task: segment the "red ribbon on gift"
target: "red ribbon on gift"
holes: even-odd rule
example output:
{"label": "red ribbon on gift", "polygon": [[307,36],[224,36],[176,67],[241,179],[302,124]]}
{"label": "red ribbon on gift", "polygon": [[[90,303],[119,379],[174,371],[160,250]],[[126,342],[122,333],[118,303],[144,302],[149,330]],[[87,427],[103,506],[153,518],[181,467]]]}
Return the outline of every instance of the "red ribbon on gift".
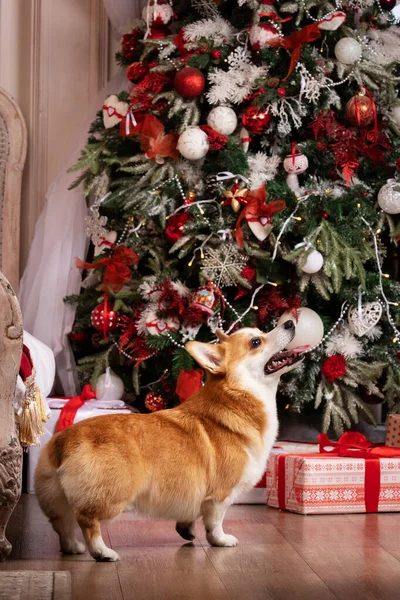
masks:
{"label": "red ribbon on gift", "polygon": [[69,397],[67,402],[61,410],[60,416],[57,425],[56,432],[60,432],[74,423],[75,417],[78,410],[84,405],[86,401],[97,398],[96,397],[95,393],[91,387],[90,384],[86,384],[83,388],[81,393],[79,396]]}
{"label": "red ribbon on gift", "polygon": [[186,401],[194,394],[202,388],[202,381],[204,376],[204,372],[202,369],[186,370],[182,369],[179,373],[176,386],[176,393],[179,397],[181,403]]}
{"label": "red ribbon on gift", "polygon": [[120,291],[124,285],[132,278],[132,272],[130,267],[136,265],[139,261],[138,255],[132,250],[124,245],[119,245],[113,252],[111,256],[100,259],[93,263],[89,263],[77,258],[75,259],[76,267],[80,269],[96,269],[105,267],[105,271],[102,283],[102,288],[104,292],[108,292],[110,288],[114,292]]}
{"label": "red ribbon on gift", "polygon": [[339,438],[338,442],[331,442],[326,434],[320,434],[318,438],[320,453],[294,454],[280,454],[277,461],[278,471],[278,504],[280,509],[286,509],[286,457],[321,458],[339,457],[362,458],[365,460],[365,506],[366,512],[378,512],[379,504],[380,482],[380,458],[400,458],[400,449],[393,448],[378,444],[373,444],[363,435],[357,432],[346,432]]}
{"label": "red ribbon on gift", "polygon": [[256,190],[248,193],[246,197],[247,204],[241,213],[236,223],[236,240],[239,246],[242,248],[244,247],[244,239],[243,232],[241,228],[241,223],[245,217],[247,221],[258,221],[262,218],[266,218],[269,223],[273,215],[286,207],[286,202],[283,200],[278,200],[266,203],[266,196],[267,198],[265,184],[262,184],[262,186]]}
{"label": "red ribbon on gift", "polygon": [[274,47],[281,47],[292,51],[290,64],[288,72],[286,76],[282,81],[287,80],[300,58],[303,45],[312,42],[321,37],[321,32],[317,23],[312,23],[314,24],[308,25],[299,31],[296,31],[286,37],[278,37],[271,39],[267,44]]}

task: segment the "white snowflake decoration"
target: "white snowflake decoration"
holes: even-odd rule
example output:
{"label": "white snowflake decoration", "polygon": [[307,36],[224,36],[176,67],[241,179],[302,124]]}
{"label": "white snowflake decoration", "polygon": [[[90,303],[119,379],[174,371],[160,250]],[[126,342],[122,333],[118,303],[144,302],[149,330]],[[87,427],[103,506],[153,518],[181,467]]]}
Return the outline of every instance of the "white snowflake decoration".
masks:
{"label": "white snowflake decoration", "polygon": [[325,350],[327,355],[330,356],[337,354],[341,354],[346,358],[355,358],[363,353],[363,347],[361,342],[351,333],[347,327],[344,327],[334,334],[326,344]]}
{"label": "white snowflake decoration", "polygon": [[273,180],[277,173],[281,159],[278,155],[268,156],[262,152],[258,152],[254,155],[248,158],[249,171],[250,189],[252,190],[257,189],[265,182]]}
{"label": "white snowflake decoration", "polygon": [[196,42],[202,38],[212,39],[215,45],[220,45],[224,42],[231,42],[236,34],[236,30],[231,25],[231,24],[220,16],[214,18],[198,20],[191,24],[184,27],[183,34],[185,41],[190,42]]}
{"label": "white snowflake decoration", "polygon": [[228,56],[228,70],[224,71],[220,69],[216,69],[207,76],[210,84],[210,89],[207,93],[207,98],[210,104],[220,104],[227,103],[240,104],[248,94],[249,95],[255,86],[256,79],[267,76],[268,68],[264,66],[257,66],[252,62],[251,53],[243,47],[238,47]]}
{"label": "white snowflake decoration", "polygon": [[102,216],[100,215],[98,207],[91,207],[89,215],[85,216],[85,232],[88,238],[89,236],[94,245],[99,245],[107,236],[109,232],[105,227],[108,220],[106,216]]}
{"label": "white snowflake decoration", "polygon": [[202,274],[204,278],[211,281],[219,287],[228,287],[237,283],[234,278],[234,272],[240,273],[247,263],[247,258],[239,253],[236,246],[232,243],[227,245],[223,245],[217,248],[206,248],[202,269]]}

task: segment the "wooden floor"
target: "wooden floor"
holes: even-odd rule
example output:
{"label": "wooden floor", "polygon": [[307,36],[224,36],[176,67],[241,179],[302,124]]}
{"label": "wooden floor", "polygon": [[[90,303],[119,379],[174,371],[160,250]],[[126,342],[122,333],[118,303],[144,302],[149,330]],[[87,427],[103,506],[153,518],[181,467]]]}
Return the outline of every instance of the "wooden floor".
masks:
{"label": "wooden floor", "polygon": [[35,497],[24,495],[14,514],[9,529],[9,537],[14,546],[11,559],[0,565],[0,586],[2,570],[24,570],[71,571],[73,586],[73,600],[150,600],[166,599],[223,600],[231,598],[239,600],[400,600],[400,514],[330,516],[300,516],[259,505],[231,507],[225,522],[225,531],[239,537],[240,545],[236,548],[212,548],[207,545],[201,522],[198,523],[198,538],[194,544],[184,543],[176,533],[172,522],[158,522],[139,520],[127,514],[104,528],[105,542],[120,553],[121,563],[95,563],[88,554],[75,557],[63,557],[59,554],[57,538],[38,507]]}

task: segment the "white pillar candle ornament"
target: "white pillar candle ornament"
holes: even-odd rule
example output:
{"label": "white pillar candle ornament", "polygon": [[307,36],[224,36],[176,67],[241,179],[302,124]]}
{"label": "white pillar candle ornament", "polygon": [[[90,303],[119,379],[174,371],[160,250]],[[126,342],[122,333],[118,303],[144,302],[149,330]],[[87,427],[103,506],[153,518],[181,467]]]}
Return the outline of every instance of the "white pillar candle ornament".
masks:
{"label": "white pillar candle ornament", "polygon": [[320,271],[322,267],[324,262],[323,255],[317,250],[313,249],[307,256],[305,263],[301,267],[302,271],[308,274],[312,274],[316,273]]}
{"label": "white pillar candle ornament", "polygon": [[98,378],[95,390],[97,400],[113,401],[121,399],[124,393],[124,385],[122,379],[115,374],[108,366],[105,373]]}
{"label": "white pillar candle ornament", "polygon": [[219,106],[212,109],[209,114],[207,118],[207,124],[215,131],[223,135],[229,136],[234,132],[237,126],[237,116],[235,112],[232,108],[224,106]]}
{"label": "white pillar candle ornament", "polygon": [[394,179],[389,179],[385,185],[379,190],[378,197],[378,203],[381,209],[388,214],[400,214],[400,183]]}
{"label": "white pillar candle ornament", "polygon": [[126,102],[119,101],[117,95],[111,95],[104,101],[103,110],[103,120],[105,129],[111,128],[118,124],[125,117],[128,112],[129,106]]}
{"label": "white pillar candle ornament", "polygon": [[182,156],[183,156],[189,160],[198,160],[206,156],[209,149],[209,143],[207,134],[197,126],[190,126],[179,136],[177,147]]}
{"label": "white pillar candle ornament", "polygon": [[307,170],[308,166],[308,160],[306,156],[302,153],[293,153],[286,156],[284,160],[283,165],[285,170],[288,174],[286,180],[288,186],[298,198],[302,195],[302,190],[299,185],[298,179],[298,175],[303,173]]}
{"label": "white pillar candle ornament", "polygon": [[240,139],[243,150],[246,154],[248,151],[249,145],[251,140],[249,132],[246,128],[242,127],[240,131]]}
{"label": "white pillar candle ornament", "polygon": [[298,319],[293,315],[292,311],[288,311],[283,314],[278,321],[277,326],[281,325],[289,320],[294,320],[296,332],[293,340],[285,347],[288,349],[292,349],[302,345],[315,346],[320,343],[324,335],[324,328],[322,320],[316,312],[309,308],[305,307],[296,308]]}
{"label": "white pillar candle ornament", "polygon": [[338,41],[335,46],[334,51],[336,57],[339,62],[345,65],[352,65],[359,61],[362,55],[362,47],[360,43],[356,40],[349,37],[345,37]]}

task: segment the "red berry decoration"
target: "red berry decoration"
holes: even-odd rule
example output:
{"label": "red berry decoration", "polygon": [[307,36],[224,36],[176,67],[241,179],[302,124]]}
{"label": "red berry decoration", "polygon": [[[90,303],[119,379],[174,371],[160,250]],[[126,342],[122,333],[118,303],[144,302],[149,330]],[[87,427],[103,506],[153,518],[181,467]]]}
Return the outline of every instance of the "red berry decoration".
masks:
{"label": "red berry decoration", "polygon": [[255,134],[260,134],[265,131],[268,127],[270,123],[271,117],[270,113],[263,109],[258,107],[251,105],[247,107],[242,117],[242,124],[250,133]]}
{"label": "red berry decoration", "polygon": [[151,392],[149,392],[146,396],[144,402],[147,409],[151,412],[156,412],[165,409],[167,405],[164,399],[159,395],[157,395]]}
{"label": "red berry decoration", "polygon": [[217,49],[212,51],[212,58],[216,59],[220,59],[222,55],[222,51]]}
{"label": "red berry decoration", "polygon": [[184,98],[194,98],[200,96],[204,90],[205,86],[205,79],[203,73],[199,69],[192,67],[186,67],[178,71],[174,79],[174,86],[177,92]]}
{"label": "red berry decoration", "polygon": [[285,88],[279,87],[278,89],[277,87],[277,92],[280,97],[284,97],[286,95],[286,91]]}
{"label": "red berry decoration", "polygon": [[119,316],[117,312],[113,310],[113,306],[108,304],[107,302],[103,302],[95,307],[91,314],[91,323],[93,327],[99,331],[103,332],[105,335],[115,330],[118,326],[119,320]]}
{"label": "red berry decoration", "polygon": [[322,218],[327,219],[329,218],[330,214],[328,211],[323,211],[321,214]]}

